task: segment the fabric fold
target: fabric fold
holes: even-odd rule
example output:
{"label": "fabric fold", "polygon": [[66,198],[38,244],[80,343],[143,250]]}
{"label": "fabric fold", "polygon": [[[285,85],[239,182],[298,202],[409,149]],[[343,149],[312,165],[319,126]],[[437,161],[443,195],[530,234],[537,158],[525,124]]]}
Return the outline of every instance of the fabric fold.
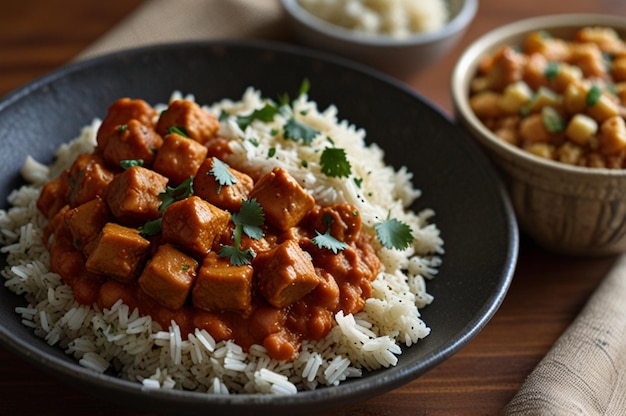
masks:
{"label": "fabric fold", "polygon": [[528,377],[521,388],[504,410],[505,416],[580,415],[626,415],[626,255],[622,255],[616,262],[613,268],[594,292],[581,312]]}
{"label": "fabric fold", "polygon": [[282,40],[288,37],[287,23],[282,8],[277,0],[147,0],[115,27],[82,52],[76,59],[83,59],[128,48],[164,43],[231,38],[260,38],[272,40]]}

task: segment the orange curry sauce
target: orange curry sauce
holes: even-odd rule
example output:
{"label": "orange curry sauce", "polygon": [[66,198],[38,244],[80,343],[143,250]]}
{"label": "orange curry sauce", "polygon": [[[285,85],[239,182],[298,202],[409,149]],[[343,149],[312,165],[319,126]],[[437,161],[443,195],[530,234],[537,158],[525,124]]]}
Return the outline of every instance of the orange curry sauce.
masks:
{"label": "orange curry sauce", "polygon": [[[113,103],[97,134],[97,145],[93,153],[80,155],[69,169],[44,186],[36,207],[50,220],[46,235],[51,255],[51,270],[61,275],[80,304],[109,308],[119,300],[147,315],[166,328],[174,321],[180,326],[182,334],[192,333],[195,328],[206,329],[217,341],[231,339],[246,349],[255,344],[263,345],[271,358],[290,360],[296,357],[302,341],[322,339],[334,325],[334,314],[341,310],[346,314],[360,311],[371,294],[371,282],[381,269],[368,235],[361,233],[361,217],[356,208],[346,203],[321,207],[284,169],[276,168],[260,177],[226,164],[234,182],[223,186],[211,172],[217,160],[222,160],[228,151],[227,140],[219,136],[219,120],[194,102],[175,100],[160,114],[143,100],[124,98]],[[231,215],[240,211],[243,201],[256,200],[263,210],[262,238],[241,237],[241,250],[251,249],[254,254],[248,264],[234,265],[228,257],[219,254],[224,247],[233,245],[234,224]],[[177,187],[190,178],[191,193],[162,209],[165,187]],[[312,241],[316,233],[328,233],[346,246],[337,251],[319,247]],[[149,222],[158,223],[161,228],[150,236],[139,231]],[[138,161],[142,164],[123,168],[125,161]]]}

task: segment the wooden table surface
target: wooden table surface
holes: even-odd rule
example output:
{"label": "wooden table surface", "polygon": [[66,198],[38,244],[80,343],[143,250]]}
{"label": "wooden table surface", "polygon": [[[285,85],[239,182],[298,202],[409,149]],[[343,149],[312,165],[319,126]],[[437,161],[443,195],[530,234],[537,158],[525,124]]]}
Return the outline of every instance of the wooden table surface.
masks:
{"label": "wooden table surface", "polygon": [[[556,255],[544,251],[522,237],[519,260],[512,285],[502,305],[486,327],[457,354],[425,375],[398,389],[333,413],[337,415],[497,415],[519,388],[524,380],[578,313],[598,283],[613,265],[615,258],[575,258]],[[66,63],[140,4],[140,0],[102,2],[78,0],[19,0],[3,1],[0,16],[0,96]],[[0,415],[143,415],[96,398],[70,387],[26,363],[7,351],[0,349]],[[590,12],[626,15],[626,3],[622,0],[571,0],[560,2],[540,0],[507,1],[495,0],[481,0],[478,13],[462,42],[447,56],[431,68],[405,81],[437,106],[450,114],[449,78],[454,62],[467,44],[488,30],[505,23],[534,15],[568,12]]]}

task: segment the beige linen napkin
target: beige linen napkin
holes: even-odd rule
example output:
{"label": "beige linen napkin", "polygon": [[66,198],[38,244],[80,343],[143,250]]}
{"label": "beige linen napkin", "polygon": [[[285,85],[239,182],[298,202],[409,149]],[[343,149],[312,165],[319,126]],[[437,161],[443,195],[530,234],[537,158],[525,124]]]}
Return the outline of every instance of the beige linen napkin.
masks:
{"label": "beige linen napkin", "polygon": [[283,40],[289,37],[289,32],[279,0],[147,0],[115,27],[81,53],[77,58],[81,59],[132,47],[181,41],[235,38],[263,38],[273,40]]}
{"label": "beige linen napkin", "polygon": [[[626,255],[618,261],[614,270],[608,275],[589,301],[584,310],[527,379],[523,387],[504,410],[507,416],[520,415],[626,415]],[[79,59],[136,46],[190,40],[234,38],[259,38],[282,40],[290,38],[279,0],[147,0],[133,13],[100,39],[79,55]]]}
{"label": "beige linen napkin", "polygon": [[548,353],[533,371],[505,410],[506,416],[531,415],[535,416],[554,415],[626,415],[626,255],[622,255],[593,294],[578,317],[562,335]]}

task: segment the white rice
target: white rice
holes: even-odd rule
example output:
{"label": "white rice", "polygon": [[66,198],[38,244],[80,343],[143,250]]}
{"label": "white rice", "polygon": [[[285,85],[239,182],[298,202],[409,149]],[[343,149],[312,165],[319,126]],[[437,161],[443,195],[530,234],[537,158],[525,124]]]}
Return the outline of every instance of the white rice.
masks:
{"label": "white rice", "polygon": [[448,13],[446,1],[442,0],[298,0],[299,4],[310,13],[321,19],[336,25],[367,35],[383,35],[395,38],[404,38],[416,33],[434,31],[444,26],[448,19]]}
{"label": "white rice", "polygon": [[[274,166],[284,166],[321,203],[349,202],[357,206],[363,218],[363,231],[374,234],[373,225],[390,215],[410,225],[416,238],[414,244],[403,252],[375,246],[383,267],[373,284],[373,297],[367,300],[363,311],[355,315],[337,314],[335,326],[325,338],[317,342],[305,341],[297,358],[291,362],[272,360],[261,345],[255,345],[247,352],[232,341],[216,342],[207,331],[198,329],[184,337],[175,321],[163,329],[148,316],[142,316],[119,301],[107,310],[79,305],[73,298],[72,289],[64,284],[58,275],[49,271],[50,257],[42,239],[46,221],[35,206],[42,185],[70,165],[77,154],[93,150],[99,119],[83,128],[79,137],[59,150],[55,163],[48,168],[29,157],[21,174],[31,183],[9,194],[9,210],[0,210],[0,253],[6,256],[7,266],[1,272],[7,289],[24,296],[27,305],[15,309],[24,323],[49,344],[58,346],[87,368],[141,383],[145,389],[184,389],[215,394],[251,393],[290,394],[323,386],[334,386],[347,379],[361,376],[363,372],[395,365],[402,352],[401,345],[411,346],[429,334],[430,330],[420,317],[419,309],[433,301],[426,289],[426,281],[437,274],[444,248],[437,227],[428,223],[434,214],[430,209],[416,214],[406,209],[421,193],[411,185],[412,174],[403,168],[396,171],[384,164],[383,151],[375,145],[365,146],[365,131],[337,118],[337,109],[332,106],[321,112],[305,94],[295,101],[293,116],[322,132],[310,146],[302,146],[273,134],[285,122],[284,115],[278,115],[272,123],[254,122],[243,132],[234,121],[233,114],[247,114],[265,104],[260,92],[250,87],[239,101],[224,100],[206,108],[218,115],[225,111],[232,116],[223,122],[221,135],[232,138],[232,154],[227,162],[242,164],[260,172],[270,171]],[[322,148],[329,145],[326,137],[331,137],[336,146],[346,149],[355,177],[363,179],[360,189],[352,180],[330,178],[321,174],[317,156]],[[270,147],[276,150],[274,157],[267,158]],[[176,92],[171,99],[183,97]],[[307,160],[307,168],[300,163]]]}

